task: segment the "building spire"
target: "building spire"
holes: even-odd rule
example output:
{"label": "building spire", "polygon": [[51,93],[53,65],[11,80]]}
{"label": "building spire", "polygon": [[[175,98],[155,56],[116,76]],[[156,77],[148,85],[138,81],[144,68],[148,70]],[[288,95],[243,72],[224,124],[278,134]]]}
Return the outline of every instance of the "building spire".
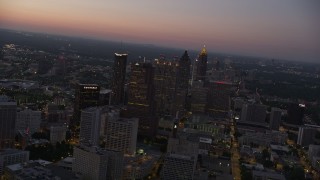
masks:
{"label": "building spire", "polygon": [[207,53],[206,46],[204,45],[201,51],[200,55],[207,55]]}

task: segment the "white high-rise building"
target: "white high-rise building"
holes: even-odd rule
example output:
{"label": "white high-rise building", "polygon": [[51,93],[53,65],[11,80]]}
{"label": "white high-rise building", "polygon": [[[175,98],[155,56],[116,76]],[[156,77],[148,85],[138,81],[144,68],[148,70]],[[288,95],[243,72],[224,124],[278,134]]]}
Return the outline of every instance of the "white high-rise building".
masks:
{"label": "white high-rise building", "polygon": [[15,127],[15,131],[18,132],[24,132],[31,135],[32,134],[36,132],[40,129],[41,117],[41,111],[34,111],[29,109],[25,109],[25,110],[18,112],[17,113],[17,117]]}
{"label": "white high-rise building", "polygon": [[118,118],[116,119],[112,118],[108,118],[106,122],[106,149],[118,151],[125,153],[125,154],[134,155],[136,150],[136,146],[138,127],[139,120],[136,118],[126,119],[128,118]]}
{"label": "white high-rise building", "polygon": [[80,131],[80,143],[83,144],[93,146],[98,146],[99,144],[99,140],[101,124],[103,116],[103,109],[99,107],[89,107],[91,108],[87,108],[81,111]]}
{"label": "white high-rise building", "polygon": [[0,149],[13,147],[15,138],[15,126],[17,110],[17,103],[13,101],[12,101],[6,96],[0,96]]}

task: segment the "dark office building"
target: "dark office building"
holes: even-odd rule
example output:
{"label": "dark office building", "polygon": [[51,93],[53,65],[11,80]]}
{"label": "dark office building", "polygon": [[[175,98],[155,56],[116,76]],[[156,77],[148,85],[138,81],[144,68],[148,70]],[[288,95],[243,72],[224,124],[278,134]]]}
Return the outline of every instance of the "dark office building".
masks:
{"label": "dark office building", "polygon": [[205,46],[204,46],[201,51],[197,59],[196,58],[195,67],[196,65],[195,70],[194,79],[196,80],[200,80],[205,81],[206,77],[207,65],[207,52]]}
{"label": "dark office building", "polygon": [[297,125],[301,125],[303,124],[303,120],[305,108],[305,105],[303,104],[290,104],[287,111],[288,115],[287,121],[285,121],[289,124]]}
{"label": "dark office building", "polygon": [[0,96],[0,150],[2,149],[9,148],[13,148],[14,143],[15,139],[15,126],[17,111],[17,103],[9,99],[8,97],[4,96]]}
{"label": "dark office building", "polygon": [[187,97],[189,88],[189,84],[190,76],[191,76],[190,72],[191,60],[186,50],[180,59],[179,58],[178,65],[179,65],[177,71],[177,79],[176,88],[175,99],[177,106],[177,110],[183,110],[187,108]]}
{"label": "dark office building", "polygon": [[80,120],[81,112],[82,109],[89,107],[98,106],[99,104],[100,86],[95,84],[78,84],[75,91],[75,96],[74,115],[73,124],[79,124]]}
{"label": "dark office building", "polygon": [[169,115],[175,115],[177,110],[176,105],[175,97],[176,89],[177,77],[178,63],[175,61],[171,61],[163,59],[159,59],[154,62],[155,70],[154,84],[155,86],[155,93],[157,114],[160,116]]}
{"label": "dark office building", "polygon": [[112,92],[112,96],[111,103],[114,105],[124,104],[125,96],[124,88],[125,84],[126,69],[127,57],[128,56],[127,54],[123,54],[115,53],[115,58],[113,70],[114,71],[113,73]]}
{"label": "dark office building", "polygon": [[139,128],[138,133],[141,135],[153,136],[156,132],[158,121],[155,115],[155,99],[154,76],[154,67],[149,63],[133,63],[131,66],[131,74],[129,82],[128,93],[128,103],[126,112],[122,113],[128,118],[139,118]]}
{"label": "dark office building", "polygon": [[208,83],[208,87],[207,102],[206,110],[209,115],[214,117],[217,118],[225,118],[230,110],[231,106],[231,102],[230,97],[232,93],[232,90],[233,84],[229,82],[216,81],[212,81]]}
{"label": "dark office building", "polygon": [[187,51],[186,50],[180,59],[179,62],[177,78],[177,88],[180,89],[188,89],[189,85],[190,75],[190,71],[191,61]]}
{"label": "dark office building", "polygon": [[269,126],[271,130],[275,130],[278,131],[279,129],[280,124],[281,120],[281,113],[282,113],[281,109],[276,108],[272,108],[271,111],[270,117],[270,121]]}

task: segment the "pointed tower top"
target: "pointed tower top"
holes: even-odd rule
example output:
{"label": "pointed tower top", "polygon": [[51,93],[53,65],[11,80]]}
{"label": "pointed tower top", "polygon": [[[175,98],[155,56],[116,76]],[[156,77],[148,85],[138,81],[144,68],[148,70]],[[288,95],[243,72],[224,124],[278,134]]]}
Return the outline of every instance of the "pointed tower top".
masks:
{"label": "pointed tower top", "polygon": [[185,51],[181,58],[179,59],[182,61],[190,61],[190,60],[187,50],[185,50]]}
{"label": "pointed tower top", "polygon": [[201,51],[200,55],[207,55],[207,53],[206,46],[204,45]]}

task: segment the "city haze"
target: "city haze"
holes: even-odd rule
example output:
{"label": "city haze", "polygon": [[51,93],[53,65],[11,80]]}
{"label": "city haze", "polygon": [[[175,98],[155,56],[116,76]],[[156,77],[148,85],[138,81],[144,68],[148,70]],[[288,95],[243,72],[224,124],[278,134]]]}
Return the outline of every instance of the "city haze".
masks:
{"label": "city haze", "polygon": [[200,2],[195,0],[177,1],[154,1],[140,0],[133,3],[127,0],[119,1],[104,1],[100,0],[90,1],[79,0],[61,1],[40,1],[34,0],[24,1],[20,0],[14,1],[0,0],[0,27],[11,29],[77,36],[108,40],[150,44],[179,48],[199,50],[205,43],[211,52],[219,52],[272,58],[305,61],[319,61],[320,57],[320,23],[316,17],[320,17],[320,3],[315,0],[305,1],[291,0],[280,1],[272,0],[261,2],[250,0],[238,1],[204,0]]}

